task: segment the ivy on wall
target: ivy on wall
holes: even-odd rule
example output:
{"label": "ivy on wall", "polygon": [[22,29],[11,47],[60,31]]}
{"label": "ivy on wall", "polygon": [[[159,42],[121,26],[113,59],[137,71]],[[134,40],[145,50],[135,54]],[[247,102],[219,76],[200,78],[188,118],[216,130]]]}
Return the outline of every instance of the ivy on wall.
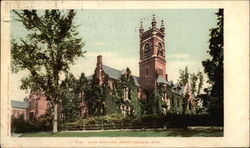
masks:
{"label": "ivy on wall", "polygon": [[[192,114],[192,108],[189,103],[187,98],[189,97],[188,95],[184,96],[184,97],[172,91],[172,86],[166,86],[162,84],[158,84],[156,89],[151,92],[146,92],[147,98],[141,101],[138,97],[138,88],[135,84],[133,77],[129,68],[127,68],[124,73],[118,80],[112,80],[108,75],[104,75],[103,83],[100,87],[99,80],[96,75],[96,71],[90,83],[90,88],[87,93],[87,99],[86,99],[89,111],[89,115],[93,116],[117,114],[121,114],[122,113],[121,109],[121,105],[125,106],[130,108],[130,113],[129,115],[138,117],[144,114],[149,114],[156,115],[165,114],[168,112],[179,114]],[[170,108],[167,103],[164,99],[164,94],[167,95],[167,98],[170,99]],[[113,83],[113,88],[111,88],[109,83]],[[125,90],[127,92],[125,95]],[[127,113],[129,111],[125,110]]]}
{"label": "ivy on wall", "polygon": [[[135,85],[133,77],[129,68],[127,68],[125,72],[121,77],[116,83],[117,88],[113,91],[116,93],[116,98],[115,96],[117,103],[118,101],[118,106],[123,105],[127,106],[131,108],[131,112],[130,115],[139,116],[140,116],[141,112],[141,104],[138,98],[138,91],[136,86]],[[127,89],[128,93],[128,99],[124,99],[124,90]]]}
{"label": "ivy on wall", "polygon": [[[110,83],[113,83],[114,88],[111,89],[109,85],[108,81],[111,80],[108,75],[104,75],[104,79],[103,83],[100,87],[99,84],[99,80],[96,75],[96,71],[90,83],[90,89],[86,91],[86,100],[88,107],[90,116],[107,115],[115,114],[117,113],[121,113],[120,105],[130,106],[131,110],[131,115],[139,116],[141,112],[140,102],[138,99],[138,92],[137,88],[134,83],[134,81],[129,68],[127,68],[125,74],[121,76],[121,78],[117,81],[118,80],[114,80]],[[128,100],[124,100],[124,89],[127,88],[128,92]]]}

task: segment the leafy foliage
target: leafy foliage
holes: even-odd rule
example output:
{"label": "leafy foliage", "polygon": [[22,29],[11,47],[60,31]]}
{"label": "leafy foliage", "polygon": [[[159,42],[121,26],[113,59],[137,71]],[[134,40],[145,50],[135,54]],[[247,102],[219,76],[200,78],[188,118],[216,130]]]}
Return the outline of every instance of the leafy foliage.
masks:
{"label": "leafy foliage", "polygon": [[80,105],[81,99],[79,96],[80,93],[78,89],[78,85],[77,85],[79,80],[76,79],[73,74],[68,74],[65,79],[62,83],[62,90],[63,88],[61,99],[62,97],[63,114],[66,121],[69,122],[75,121],[80,118]]}
{"label": "leafy foliage", "polygon": [[181,86],[185,86],[186,84],[187,82],[188,84],[189,76],[188,68],[186,65],[185,70],[180,70],[179,73],[180,71],[180,75],[178,81],[178,82]]}
{"label": "leafy foliage", "polygon": [[43,115],[38,118],[31,118],[28,120],[24,119],[24,117],[22,114],[20,117],[16,118],[12,117],[11,120],[11,132],[17,133],[32,132],[49,131],[52,129],[52,116],[48,115],[50,114],[47,114]]}
{"label": "leafy foliage", "polygon": [[197,82],[198,78],[196,74],[195,73],[191,73],[193,74],[190,74],[190,80],[191,90],[194,95],[195,95],[197,91],[196,86],[197,88]]}
{"label": "leafy foliage", "polygon": [[57,132],[57,105],[61,99],[60,97],[62,93],[62,84],[61,86],[62,75],[68,73],[70,65],[74,63],[75,58],[82,57],[85,52],[81,50],[84,44],[79,36],[78,38],[77,26],[74,25],[73,20],[75,16],[76,12],[73,10],[64,11],[56,10],[46,10],[43,12],[39,13],[35,10],[22,10],[18,11],[14,10],[13,11],[17,16],[16,20],[22,23],[26,29],[28,33],[25,39],[20,39],[20,41],[12,40],[11,53],[12,58],[11,63],[13,73],[22,70],[27,70],[30,74],[27,76],[22,78],[21,83],[21,89],[42,90],[48,99],[55,108],[53,114],[54,112],[54,132]]}
{"label": "leafy foliage", "polygon": [[223,97],[224,89],[223,85],[224,81],[223,77],[224,71],[223,56],[224,58],[223,49],[224,51],[223,35],[223,31],[224,13],[223,9],[219,9],[218,13],[216,13],[218,19],[217,26],[216,28],[211,28],[210,33],[209,48],[208,53],[212,57],[202,62],[203,67],[205,72],[208,76],[209,80],[207,81],[211,84],[211,88],[207,91],[209,91],[209,95],[211,99],[208,111],[216,117],[214,118],[223,118]]}
{"label": "leafy foliage", "polygon": [[182,108],[182,114],[186,114],[187,113],[188,103],[189,94],[187,93],[186,93],[183,99]]}
{"label": "leafy foliage", "polygon": [[203,78],[204,80],[203,73],[202,72],[198,72],[197,74],[198,80],[198,85],[197,96],[199,96],[201,92],[201,90],[203,86],[203,80],[204,82]]}
{"label": "leafy foliage", "polygon": [[[141,112],[141,103],[138,99],[138,91],[136,86],[135,85],[133,77],[129,68],[127,68],[125,74],[124,73],[116,84],[117,88],[113,91],[117,91],[117,95],[115,98],[117,99],[115,99],[117,103],[117,107],[119,108],[121,104],[124,104],[131,107],[133,111],[132,111],[130,115],[140,116]],[[130,100],[125,100],[124,97],[124,91],[127,87],[128,93],[128,99]]]}
{"label": "leafy foliage", "polygon": [[213,120],[213,117],[207,114],[200,115],[188,114],[184,114],[168,113],[165,115],[151,115],[153,114],[147,115],[143,115],[139,117],[129,117],[131,116],[124,117],[120,114],[115,114],[103,116],[92,117],[84,119],[79,120],[75,122],[67,123],[67,129],[70,130],[79,130],[102,129],[106,130],[107,129],[134,129],[155,128],[186,128],[189,126],[221,126],[218,122]]}
{"label": "leafy foliage", "polygon": [[191,86],[191,90],[194,95],[197,96],[200,94],[203,86],[203,82],[204,76],[203,78],[203,73],[199,71],[196,75],[196,73],[191,73],[188,71],[188,67],[186,66],[184,70],[180,70],[180,75],[178,80],[178,84],[179,82],[180,86],[184,86],[189,82]]}
{"label": "leafy foliage", "polygon": [[[96,71],[92,77],[88,91],[86,91],[86,103],[88,107],[88,109],[89,115],[93,116],[97,116],[104,115],[106,114],[105,109],[105,103],[108,96],[109,91],[108,84],[108,78],[107,74],[106,77],[104,81],[103,85],[100,86],[99,83],[100,80],[96,77]],[[97,71],[97,70],[98,69],[94,70]]]}

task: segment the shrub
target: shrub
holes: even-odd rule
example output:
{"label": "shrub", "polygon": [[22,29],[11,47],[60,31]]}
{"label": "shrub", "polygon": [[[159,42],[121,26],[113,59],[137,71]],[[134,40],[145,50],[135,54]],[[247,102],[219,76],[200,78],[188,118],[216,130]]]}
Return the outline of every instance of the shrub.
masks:
{"label": "shrub", "polygon": [[18,117],[20,118],[13,118],[12,116],[11,121],[11,132],[20,133],[26,132],[30,132],[34,131],[34,132],[38,131],[38,130],[35,125],[35,124],[29,121],[25,120],[23,116]]}
{"label": "shrub", "polygon": [[194,115],[182,114],[168,113],[165,115],[142,115],[141,117],[129,116],[128,116],[124,118],[121,114],[109,115],[105,116],[91,117],[86,119],[82,119],[75,122],[69,123],[67,123],[67,129],[70,130],[84,130],[82,129],[91,130],[112,129],[128,129],[126,128],[132,129],[153,128],[165,128],[163,127],[172,128],[181,128],[185,129],[189,126],[214,126],[214,125],[218,126],[213,120],[212,116],[206,115]]}
{"label": "shrub", "polygon": [[52,117],[48,115],[43,115],[38,118],[30,118],[29,120],[25,120],[23,116],[21,116],[18,118],[11,118],[11,132],[20,133],[29,132],[33,132],[48,131],[52,130]]}
{"label": "shrub", "polygon": [[91,130],[95,129],[96,130],[104,128],[105,129],[112,129],[121,128],[122,122],[123,122],[123,118],[122,115],[116,114],[112,115],[102,116],[92,117],[88,118],[79,120],[75,122],[67,123],[67,129],[70,130],[81,129],[79,130],[87,129]]}
{"label": "shrub", "polygon": [[187,128],[188,124],[188,115],[184,114],[180,114],[168,113],[164,118],[166,127],[169,128]]}

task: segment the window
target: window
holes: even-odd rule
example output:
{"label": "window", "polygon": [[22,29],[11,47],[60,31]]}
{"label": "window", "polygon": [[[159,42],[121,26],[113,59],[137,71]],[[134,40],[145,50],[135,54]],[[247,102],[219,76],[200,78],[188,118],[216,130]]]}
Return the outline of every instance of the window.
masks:
{"label": "window", "polygon": [[131,90],[127,87],[126,86],[123,90],[123,98],[125,100],[123,101],[128,100],[130,101],[131,97]]}
{"label": "window", "polygon": [[163,55],[163,53],[162,44],[160,42],[158,45],[158,54]]}

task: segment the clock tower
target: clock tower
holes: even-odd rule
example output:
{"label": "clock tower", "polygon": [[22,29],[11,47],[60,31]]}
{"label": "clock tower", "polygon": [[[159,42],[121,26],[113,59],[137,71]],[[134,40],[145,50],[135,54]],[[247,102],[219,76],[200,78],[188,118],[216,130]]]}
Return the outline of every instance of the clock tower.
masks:
{"label": "clock tower", "polygon": [[143,90],[147,91],[151,91],[155,89],[156,88],[157,78],[162,77],[165,81],[167,78],[166,73],[165,46],[165,39],[164,41],[165,33],[165,28],[162,19],[160,28],[157,28],[157,23],[154,15],[153,14],[153,18],[151,23],[152,27],[151,27],[146,31],[145,32],[143,26],[142,21],[139,31],[140,35],[140,57],[139,66],[140,84]]}

